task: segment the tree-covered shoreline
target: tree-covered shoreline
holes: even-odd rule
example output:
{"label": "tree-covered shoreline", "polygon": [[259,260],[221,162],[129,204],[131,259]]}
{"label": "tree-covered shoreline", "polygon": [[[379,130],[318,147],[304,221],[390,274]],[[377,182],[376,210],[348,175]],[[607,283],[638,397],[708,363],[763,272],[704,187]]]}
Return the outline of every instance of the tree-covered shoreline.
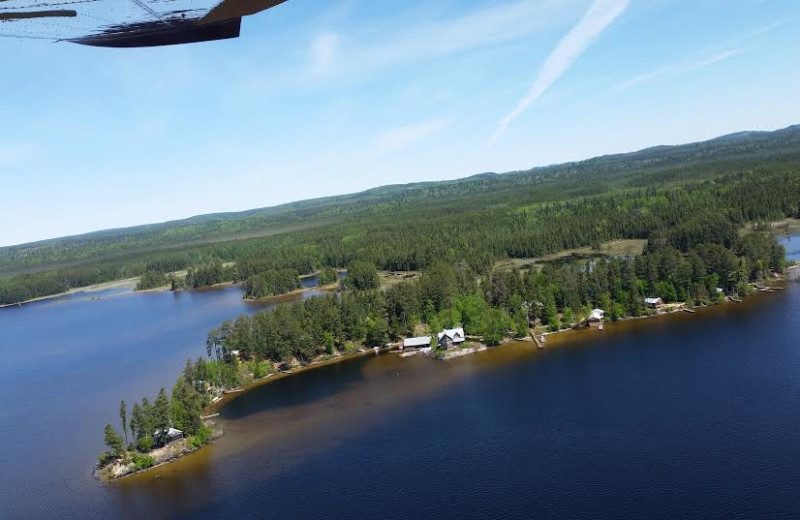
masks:
{"label": "tree-covered shoreline", "polygon": [[196,448],[210,441],[211,432],[201,419],[202,410],[226,391],[260,380],[288,366],[301,366],[354,353],[369,347],[381,347],[411,335],[434,335],[443,328],[464,327],[467,334],[491,346],[510,338],[522,338],[538,328],[552,332],[584,325],[593,307],[605,309],[607,321],[654,314],[645,304],[645,296],[658,296],[668,303],[682,301],[691,307],[719,303],[727,296],[746,296],[756,283],[769,281],[783,273],[786,267],[785,250],[770,232],[758,231],[742,234],[713,219],[696,228],[678,228],[662,233],[653,233],[641,255],[547,264],[540,269],[491,270],[488,275],[478,273],[466,262],[439,262],[424,270],[419,278],[401,282],[382,291],[378,286],[376,266],[367,262],[352,263],[338,293],[319,296],[225,322],[207,334],[206,357],[188,361],[169,398],[163,388],[152,403],[146,397],[133,405],[129,421],[126,404],[121,403],[120,416],[125,442],[110,424],[103,430],[108,451],[100,456],[100,466],[116,462],[136,471],[153,466],[152,449],[167,444],[161,435],[173,426],[188,435],[188,445]]}

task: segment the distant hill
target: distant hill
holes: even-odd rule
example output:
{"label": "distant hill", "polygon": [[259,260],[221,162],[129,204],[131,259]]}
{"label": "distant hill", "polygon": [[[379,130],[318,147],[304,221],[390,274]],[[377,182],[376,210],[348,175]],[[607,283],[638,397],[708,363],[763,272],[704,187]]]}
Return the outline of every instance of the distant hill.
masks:
{"label": "distant hill", "polygon": [[703,142],[674,146],[659,146],[631,153],[609,155],[581,161],[535,168],[502,174],[484,173],[457,180],[384,186],[353,194],[315,199],[233,213],[208,214],[170,222],[102,231],[0,248],[0,277],[79,264],[86,261],[120,258],[157,250],[186,248],[205,244],[281,235],[290,232],[346,223],[396,212],[406,215],[419,214],[437,207],[444,199],[487,208],[498,208],[540,203],[604,192],[612,189],[685,182],[754,169],[767,162],[794,161],[800,158],[800,124],[772,132],[739,132]]}

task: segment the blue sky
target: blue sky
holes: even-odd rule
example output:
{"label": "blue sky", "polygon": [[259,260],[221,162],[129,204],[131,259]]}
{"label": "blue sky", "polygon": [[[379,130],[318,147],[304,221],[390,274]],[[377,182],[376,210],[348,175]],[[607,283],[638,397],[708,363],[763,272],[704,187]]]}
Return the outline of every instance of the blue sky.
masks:
{"label": "blue sky", "polygon": [[241,39],[180,47],[138,50],[101,49],[32,40],[0,39],[0,94],[4,100],[0,126],[0,182],[4,217],[0,232],[0,246],[108,228],[163,221],[212,212],[240,210],[406,182],[457,178],[485,171],[501,172],[666,144],[695,141],[745,129],[774,129],[800,122],[799,3],[791,0],[404,0],[291,0],[273,10],[245,19]]}

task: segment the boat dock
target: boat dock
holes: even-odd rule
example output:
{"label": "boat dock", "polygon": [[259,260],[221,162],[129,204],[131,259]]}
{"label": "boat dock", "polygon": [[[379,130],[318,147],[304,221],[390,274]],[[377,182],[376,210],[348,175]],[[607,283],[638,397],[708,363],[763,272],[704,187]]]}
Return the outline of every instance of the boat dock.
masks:
{"label": "boat dock", "polygon": [[544,336],[538,337],[532,329],[530,329],[530,335],[536,345],[538,349],[543,349],[545,341]]}

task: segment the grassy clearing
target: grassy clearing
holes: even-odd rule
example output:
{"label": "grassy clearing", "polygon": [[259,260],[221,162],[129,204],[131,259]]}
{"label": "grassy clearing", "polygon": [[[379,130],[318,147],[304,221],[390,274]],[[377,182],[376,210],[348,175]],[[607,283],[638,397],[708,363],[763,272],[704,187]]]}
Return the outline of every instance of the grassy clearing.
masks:
{"label": "grassy clearing", "polygon": [[558,253],[535,258],[505,259],[497,262],[496,267],[500,269],[539,269],[543,264],[557,261],[578,260],[601,257],[635,256],[642,254],[647,240],[639,239],[622,239],[602,243],[599,249],[593,249],[589,246],[562,251]]}
{"label": "grassy clearing", "polygon": [[420,273],[416,271],[379,271],[379,276],[381,289],[386,289],[405,281],[417,278]]}
{"label": "grassy clearing", "polygon": [[[772,231],[778,235],[792,235],[800,233],[800,219],[787,218],[771,222],[770,225]],[[750,223],[740,230],[740,235],[744,236],[745,235],[754,232],[756,227],[756,223]]]}

